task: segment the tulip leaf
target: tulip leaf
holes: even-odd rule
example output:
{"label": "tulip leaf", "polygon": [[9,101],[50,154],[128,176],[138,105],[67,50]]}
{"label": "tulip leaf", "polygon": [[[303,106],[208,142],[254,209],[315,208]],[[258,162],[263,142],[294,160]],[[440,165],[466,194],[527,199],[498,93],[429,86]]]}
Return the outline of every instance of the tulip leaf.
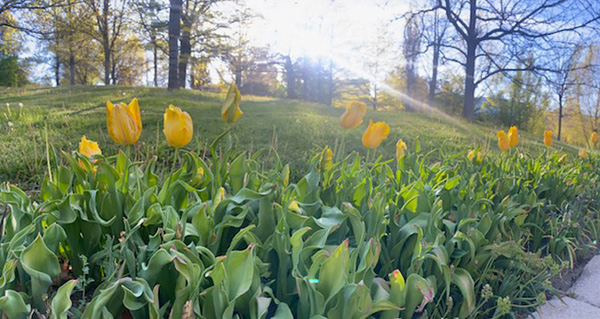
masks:
{"label": "tulip leaf", "polygon": [[70,296],[78,281],[73,279],[64,284],[60,287],[52,300],[51,307],[51,319],[68,319],[68,312],[72,305],[71,301]]}
{"label": "tulip leaf", "polygon": [[16,319],[22,318],[26,318],[31,309],[30,305],[26,304],[24,298],[23,300],[23,295],[13,290],[7,290],[2,298],[0,296],[0,311],[2,311],[7,318]]}
{"label": "tulip leaf", "polygon": [[468,271],[462,268],[456,268],[451,276],[452,283],[454,283],[459,289],[463,297],[463,302],[461,303],[459,316],[461,319],[466,317],[470,315],[473,310],[475,306],[474,282],[471,276]]}
{"label": "tulip leaf", "polygon": [[35,307],[39,309],[45,309],[43,295],[45,295],[52,282],[52,279],[60,274],[60,267],[57,256],[45,245],[41,235],[38,234],[37,238],[22,253],[20,261],[26,273],[30,275],[32,286],[32,295]]}

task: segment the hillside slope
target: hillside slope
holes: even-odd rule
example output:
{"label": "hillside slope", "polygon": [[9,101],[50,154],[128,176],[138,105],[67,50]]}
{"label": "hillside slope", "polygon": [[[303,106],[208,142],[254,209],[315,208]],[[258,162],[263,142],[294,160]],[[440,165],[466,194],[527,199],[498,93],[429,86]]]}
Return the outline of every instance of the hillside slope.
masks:
{"label": "hillside slope", "polygon": [[[0,89],[0,106],[4,115],[0,121],[0,180],[19,184],[38,183],[44,171],[46,154],[45,133],[47,128],[49,143],[59,150],[75,150],[82,133],[89,139],[98,141],[105,155],[115,154],[118,147],[106,133],[105,104],[107,100],[114,102],[129,102],[134,96],[138,98],[142,114],[143,132],[135,151],[140,156],[157,156],[161,159],[170,158],[169,150],[162,135],[162,113],[170,103],[190,113],[194,121],[194,141],[186,148],[196,150],[204,150],[209,143],[225,129],[220,117],[220,108],[224,96],[187,90],[169,92],[161,88],[113,87],[75,87],[62,88]],[[241,105],[244,115],[232,130],[239,140],[239,148],[252,152],[273,147],[284,162],[290,163],[293,173],[306,169],[306,159],[317,149],[326,145],[334,148],[345,133],[346,153],[355,150],[366,153],[360,142],[360,138],[370,119],[387,122],[391,127],[390,136],[376,152],[388,157],[393,157],[396,141],[401,137],[408,145],[409,150],[413,150],[417,137],[423,151],[440,150],[448,154],[462,154],[472,148],[482,147],[497,152],[495,128],[482,125],[470,124],[463,121],[433,114],[422,114],[394,111],[379,111],[369,110],[361,127],[346,133],[337,123],[342,110],[316,104],[293,100],[243,96]],[[545,150],[541,137],[533,137],[523,133],[521,147],[535,153]],[[576,153],[577,149],[562,143],[555,143],[555,147],[569,153]],[[431,156],[434,161],[438,153],[434,152]]]}

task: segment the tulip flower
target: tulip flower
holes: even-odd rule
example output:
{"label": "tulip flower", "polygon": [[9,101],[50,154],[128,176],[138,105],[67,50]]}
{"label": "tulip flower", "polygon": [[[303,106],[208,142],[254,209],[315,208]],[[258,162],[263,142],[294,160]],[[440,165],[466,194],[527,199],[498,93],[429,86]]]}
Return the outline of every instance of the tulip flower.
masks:
{"label": "tulip flower", "polygon": [[[100,148],[99,147],[97,142],[90,140],[86,139],[85,134],[84,137],[83,135],[79,144],[79,154],[83,155],[90,158],[94,156],[95,155],[101,155],[102,153]],[[80,165],[84,166],[83,165],[83,163],[80,159],[79,161]]]}
{"label": "tulip flower", "polygon": [[401,139],[400,138],[396,144],[396,159],[399,159],[404,157],[404,150],[408,149],[407,148],[407,146],[405,142]]}
{"label": "tulip flower", "polygon": [[380,122],[374,123],[370,119],[369,125],[362,137],[362,142],[365,147],[370,149],[374,149],[378,147],[388,136],[390,131],[390,127],[384,122]]}
{"label": "tulip flower", "polygon": [[204,168],[199,166],[195,175],[190,182],[190,185],[194,186],[192,187],[196,187],[200,186],[203,180],[204,174]]}
{"label": "tulip flower", "polygon": [[499,147],[502,151],[506,151],[510,149],[510,143],[508,135],[506,134],[504,130],[501,130],[497,132],[498,141],[498,145]]}
{"label": "tulip flower", "polygon": [[582,158],[586,159],[588,156],[586,151],[582,149],[583,150],[579,150],[579,156]]}
{"label": "tulip flower", "polygon": [[518,144],[519,140],[518,130],[516,126],[512,126],[509,130],[508,137],[511,149],[512,148],[513,148]]}
{"label": "tulip flower", "polygon": [[327,146],[326,146],[321,154],[320,165],[322,171],[328,171],[332,168],[333,162],[333,153],[331,149]]}
{"label": "tulip flower", "polygon": [[240,92],[235,83],[232,83],[227,94],[226,98],[221,110],[222,119],[228,124],[232,124],[236,122],[243,114],[243,113],[239,107],[241,96]]}
{"label": "tulip flower", "polygon": [[142,130],[142,126],[139,107],[137,99],[135,97],[129,105],[122,103],[113,105],[109,100],[107,103],[107,124],[108,132],[112,139],[119,144],[126,146],[134,144],[139,139]]}
{"label": "tulip flower", "polygon": [[364,117],[366,113],[366,104],[360,101],[352,101],[346,104],[346,110],[340,119],[340,124],[343,128],[348,129],[353,129],[361,125]]}
{"label": "tulip flower", "polygon": [[190,115],[179,108],[172,105],[170,105],[165,111],[163,117],[163,132],[169,145],[176,148],[181,148],[188,144],[191,140],[193,136],[193,123]]}
{"label": "tulip flower", "polygon": [[551,146],[552,144],[552,131],[548,130],[544,132],[544,144],[547,146]]}
{"label": "tulip flower", "polygon": [[558,162],[561,163],[567,158],[567,154],[562,155],[559,159]]}
{"label": "tulip flower", "polygon": [[472,161],[475,157],[476,154],[474,153],[476,153],[475,150],[470,150],[467,156],[467,159],[470,161]]}
{"label": "tulip flower", "polygon": [[296,201],[292,201],[288,206],[288,209],[291,211],[295,212],[299,214],[302,214],[302,212],[297,202]]}
{"label": "tulip flower", "polygon": [[591,144],[595,144],[594,145],[598,143],[599,139],[598,134],[597,132],[593,132],[590,137],[590,140]]}

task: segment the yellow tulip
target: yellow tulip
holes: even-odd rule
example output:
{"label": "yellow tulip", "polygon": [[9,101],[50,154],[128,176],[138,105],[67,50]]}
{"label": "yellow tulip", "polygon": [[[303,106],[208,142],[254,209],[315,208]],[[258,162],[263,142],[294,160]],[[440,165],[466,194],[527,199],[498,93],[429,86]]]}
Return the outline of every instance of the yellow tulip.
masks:
{"label": "yellow tulip", "polygon": [[190,185],[194,186],[192,187],[196,187],[200,186],[203,180],[204,174],[204,168],[199,166],[195,175],[190,182]]}
{"label": "yellow tulip", "polygon": [[288,209],[291,211],[295,212],[299,214],[302,214],[302,212],[297,202],[295,201],[293,201],[289,204]]}
{"label": "yellow tulip", "polygon": [[193,123],[190,115],[179,108],[172,105],[170,105],[165,111],[163,117],[163,132],[169,145],[176,148],[181,148],[188,144],[191,140],[193,136]]}
{"label": "yellow tulip", "polygon": [[370,119],[369,125],[362,137],[362,142],[365,147],[370,149],[374,149],[378,147],[388,136],[390,131],[390,127],[384,122],[380,122],[374,123]]}
{"label": "yellow tulip", "polygon": [[108,132],[112,139],[119,144],[124,145],[132,145],[139,139],[142,130],[142,126],[139,107],[137,99],[135,97],[129,105],[122,103],[113,105],[109,100],[107,103],[107,124]]}
{"label": "yellow tulip", "polygon": [[401,139],[400,138],[396,144],[396,159],[399,159],[404,157],[404,150],[408,149],[407,148],[407,146],[405,142]]}
{"label": "yellow tulip", "polygon": [[497,132],[498,141],[498,145],[499,147],[502,151],[506,151],[510,149],[510,145],[509,138],[505,132],[504,130],[501,130]]}
{"label": "yellow tulip", "polygon": [[568,154],[566,154],[562,155],[559,159],[558,162],[561,163],[566,159],[567,155]]}
{"label": "yellow tulip", "polygon": [[552,131],[548,130],[544,132],[544,144],[547,146],[551,146],[552,144]]}
{"label": "yellow tulip", "polygon": [[468,152],[467,158],[470,162],[471,161],[474,159],[476,154],[474,153],[476,153],[475,150],[472,150]]}
{"label": "yellow tulip", "polygon": [[[97,142],[86,139],[85,134],[84,137],[83,135],[79,144],[79,154],[83,155],[90,158],[94,156],[94,155],[98,155],[102,154],[101,150],[99,147]],[[79,164],[83,167],[83,161],[79,160]]]}
{"label": "yellow tulip", "polygon": [[361,125],[364,117],[366,113],[366,106],[364,102],[358,101],[351,101],[346,104],[346,110],[343,114],[340,119],[340,124],[343,128],[348,129],[353,129]]}
{"label": "yellow tulip", "polygon": [[590,137],[590,142],[595,145],[596,144],[598,143],[599,139],[598,134],[597,132],[593,132]]}
{"label": "yellow tulip", "polygon": [[328,171],[332,168],[333,162],[333,153],[331,149],[327,146],[326,146],[321,154],[320,165],[322,171]]}
{"label": "yellow tulip", "polygon": [[510,147],[513,148],[518,144],[519,140],[518,130],[516,126],[512,126],[509,130],[508,137],[510,143]]}
{"label": "yellow tulip", "polygon": [[476,159],[478,163],[481,163],[482,161],[483,156],[482,152],[478,152],[477,155],[477,159]]}
{"label": "yellow tulip", "polygon": [[582,149],[583,150],[579,150],[579,155],[581,158],[585,158],[584,159],[588,157],[588,156],[586,151]]}
{"label": "yellow tulip", "polygon": [[232,83],[227,94],[225,101],[222,107],[221,112],[222,118],[226,123],[231,124],[235,123],[243,114],[239,106],[241,100],[241,96],[240,92],[235,83]]}

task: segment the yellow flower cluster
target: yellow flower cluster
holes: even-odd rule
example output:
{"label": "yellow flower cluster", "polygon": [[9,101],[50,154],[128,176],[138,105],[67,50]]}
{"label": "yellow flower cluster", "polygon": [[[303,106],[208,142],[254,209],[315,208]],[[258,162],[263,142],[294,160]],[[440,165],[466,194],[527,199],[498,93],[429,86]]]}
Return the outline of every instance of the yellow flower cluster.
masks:
{"label": "yellow flower cluster", "polygon": [[[121,145],[126,146],[135,144],[141,136],[142,128],[142,123],[138,101],[135,97],[129,104],[122,103],[114,104],[109,101],[106,104],[107,113],[106,113],[108,133],[115,142]],[[185,147],[191,140],[193,136],[193,122],[190,114],[170,104],[165,110],[163,117],[163,131],[166,140],[169,146],[177,148]],[[221,115],[224,121],[228,124],[234,124],[243,114],[239,107],[241,96],[239,91],[235,84],[231,84],[230,88],[221,111]],[[84,156],[89,157],[102,154],[97,142],[92,141],[83,136],[79,144],[79,153]]]}

